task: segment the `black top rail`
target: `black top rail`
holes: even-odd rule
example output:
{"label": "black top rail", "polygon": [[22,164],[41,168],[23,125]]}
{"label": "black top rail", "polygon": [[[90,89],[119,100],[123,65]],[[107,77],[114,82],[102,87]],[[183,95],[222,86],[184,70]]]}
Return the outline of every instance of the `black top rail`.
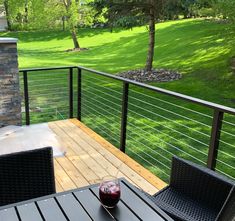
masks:
{"label": "black top rail", "polygon": [[110,74],[92,69],[80,66],[63,66],[59,67],[55,67],[41,68],[21,69],[20,72],[26,72],[24,71],[31,72],[37,71],[52,70],[66,69],[73,68],[77,68],[83,70],[88,71],[92,73],[107,77],[113,79],[124,82],[134,85],[160,93],[178,98],[201,105],[226,113],[230,114],[235,115],[235,109],[233,108],[222,105],[196,98],[186,95],[157,87],[143,83],[138,82],[121,77]]}
{"label": "black top rail", "polygon": [[61,66],[59,67],[52,67],[38,68],[34,68],[20,69],[19,72],[32,72],[39,71],[54,70],[59,70],[64,69],[77,68],[77,66]]}

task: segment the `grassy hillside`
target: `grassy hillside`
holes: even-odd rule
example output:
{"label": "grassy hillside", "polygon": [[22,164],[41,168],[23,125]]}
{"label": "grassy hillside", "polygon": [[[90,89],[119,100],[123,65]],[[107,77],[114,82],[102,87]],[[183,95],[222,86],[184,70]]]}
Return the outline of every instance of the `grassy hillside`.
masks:
{"label": "grassy hillside", "polygon": [[[155,84],[155,85],[186,94],[229,106],[235,107],[235,74],[232,74],[229,65],[230,57],[235,55],[235,30],[234,26],[227,24],[219,24],[214,22],[202,20],[182,20],[157,24],[156,43],[154,65],[157,68],[164,68],[177,69],[183,73],[183,79],[176,82]],[[88,51],[67,53],[65,50],[73,47],[71,38],[67,32],[28,32],[8,33],[0,34],[0,36],[9,36],[19,38],[19,60],[20,68],[31,67],[39,67],[65,65],[75,65],[77,64],[112,73],[130,69],[141,68],[144,66],[146,57],[148,40],[148,35],[146,27],[139,27],[132,30],[117,30],[112,33],[104,29],[87,29],[79,30],[80,45],[89,49]]]}

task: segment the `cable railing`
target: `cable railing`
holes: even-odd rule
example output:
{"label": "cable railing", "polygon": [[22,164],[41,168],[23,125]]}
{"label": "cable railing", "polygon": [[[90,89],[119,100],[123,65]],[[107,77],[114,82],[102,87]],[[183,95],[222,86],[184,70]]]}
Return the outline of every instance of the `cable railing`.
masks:
{"label": "cable railing", "polygon": [[68,67],[42,68],[21,70],[21,80],[23,114],[26,124],[71,118],[75,117],[134,159],[165,181],[169,180],[171,161],[172,156],[177,155],[206,166],[212,170],[216,170],[229,177],[235,179],[235,109],[202,100],[160,88],[126,79],[120,77],[78,66],[70,66]]}

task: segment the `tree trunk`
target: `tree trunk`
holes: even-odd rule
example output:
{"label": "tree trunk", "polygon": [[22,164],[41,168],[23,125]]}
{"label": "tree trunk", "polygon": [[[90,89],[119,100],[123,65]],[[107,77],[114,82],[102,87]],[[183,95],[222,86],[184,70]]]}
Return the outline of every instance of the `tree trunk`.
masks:
{"label": "tree trunk", "polygon": [[6,14],[6,18],[8,27],[8,30],[12,30],[11,24],[9,16],[9,15],[8,0],[4,0],[4,5]]}
{"label": "tree trunk", "polygon": [[149,44],[147,57],[145,69],[146,71],[150,71],[152,70],[153,62],[154,53],[155,39],[155,12],[154,7],[152,7],[150,8],[150,12],[149,29]]}
{"label": "tree trunk", "polygon": [[62,16],[62,31],[65,31],[65,16]]}
{"label": "tree trunk", "polygon": [[69,24],[70,31],[72,36],[74,47],[74,49],[80,49],[80,45],[79,45],[76,33],[76,28],[74,23],[71,19],[71,16],[73,16],[69,13],[73,13],[71,11],[71,7],[72,3],[71,0],[63,0],[65,8],[66,8],[67,14],[67,20]]}
{"label": "tree trunk", "polygon": [[71,33],[74,45],[75,50],[76,49],[80,49],[80,46],[78,42],[76,34],[76,30],[75,27],[71,29]]}
{"label": "tree trunk", "polygon": [[25,5],[25,9],[24,7],[25,11],[24,18],[24,23],[27,24],[28,22],[28,0],[26,0]]}

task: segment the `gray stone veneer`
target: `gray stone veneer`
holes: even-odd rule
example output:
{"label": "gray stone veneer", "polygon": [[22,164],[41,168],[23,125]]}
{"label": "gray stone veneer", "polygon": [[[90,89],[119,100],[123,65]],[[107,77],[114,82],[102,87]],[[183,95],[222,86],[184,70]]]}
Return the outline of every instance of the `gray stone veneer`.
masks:
{"label": "gray stone veneer", "polygon": [[0,38],[0,127],[11,125],[21,125],[21,101],[19,83],[18,58],[17,51],[17,39],[11,38]]}

